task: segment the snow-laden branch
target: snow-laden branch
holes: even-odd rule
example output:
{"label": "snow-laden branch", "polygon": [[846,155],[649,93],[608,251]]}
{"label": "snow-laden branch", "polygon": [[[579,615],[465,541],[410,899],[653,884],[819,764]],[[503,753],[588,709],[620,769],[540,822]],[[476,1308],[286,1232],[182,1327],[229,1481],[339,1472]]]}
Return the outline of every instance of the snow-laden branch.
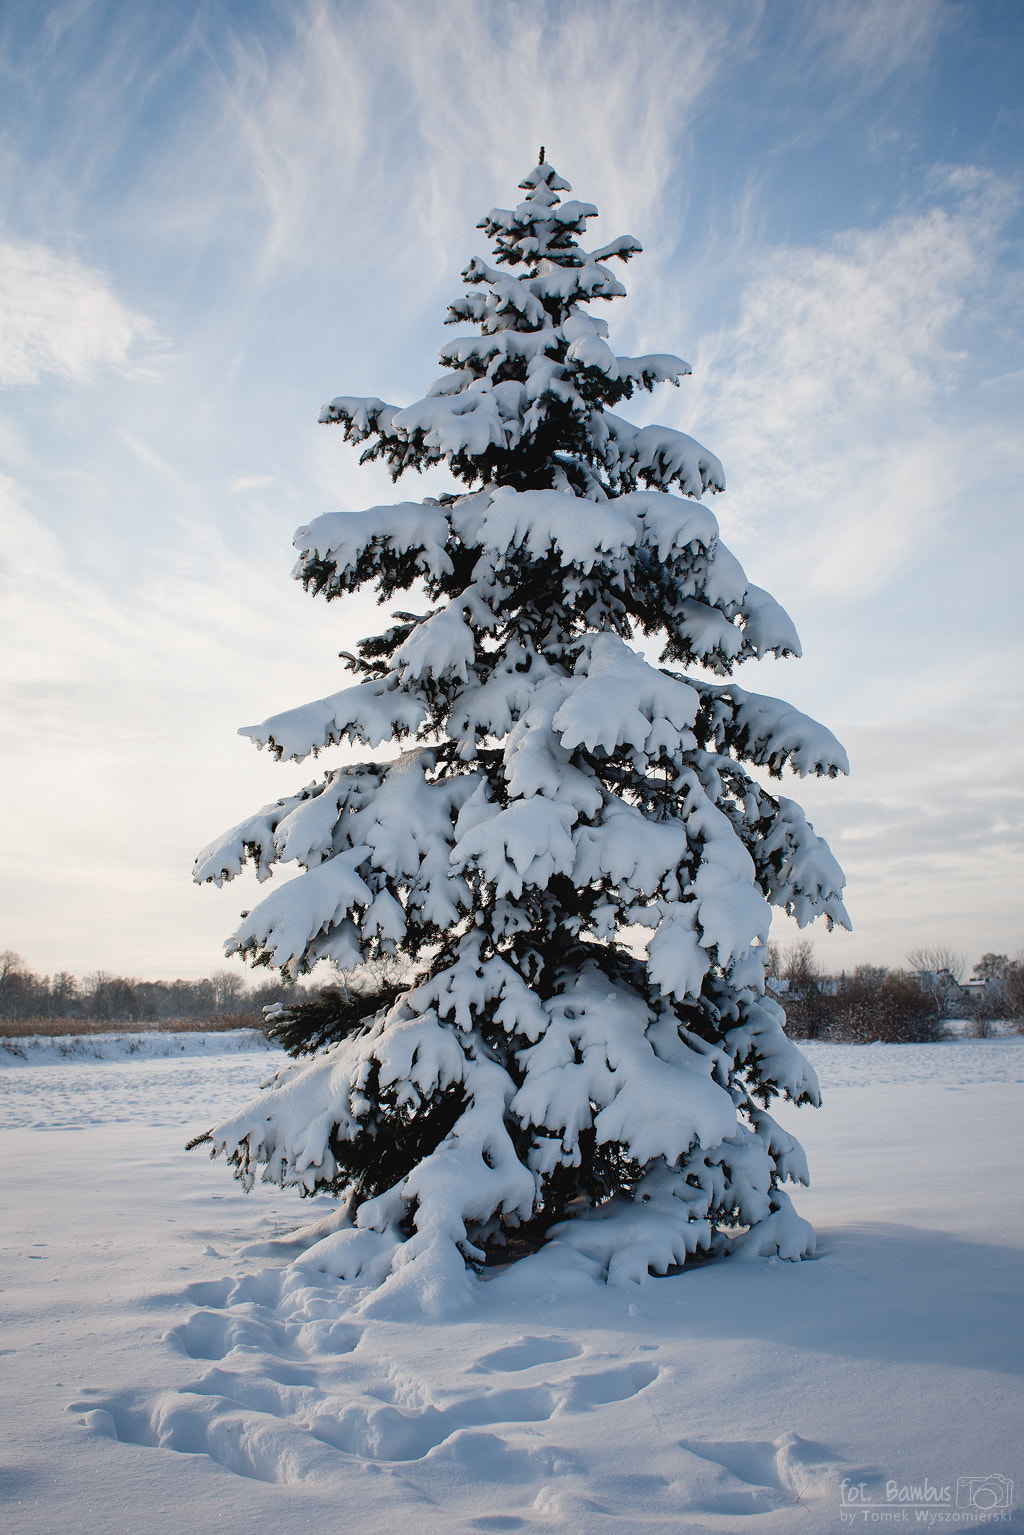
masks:
{"label": "snow-laden branch", "polygon": [[787,762],[798,775],[836,776],[850,772],[847,753],[830,730],[783,700],[746,691],[732,682],[714,685],[687,679],[700,692],[703,739],[712,741],[716,750],[734,753],[738,759],[766,766],[778,776]]}

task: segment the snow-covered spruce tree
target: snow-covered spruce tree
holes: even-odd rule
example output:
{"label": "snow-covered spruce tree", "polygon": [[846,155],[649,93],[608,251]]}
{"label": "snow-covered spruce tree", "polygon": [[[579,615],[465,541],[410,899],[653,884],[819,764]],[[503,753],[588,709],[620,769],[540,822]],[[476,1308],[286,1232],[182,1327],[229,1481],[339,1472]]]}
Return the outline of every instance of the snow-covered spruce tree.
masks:
{"label": "snow-covered spruce tree", "polygon": [[[340,396],[321,415],[394,473],[445,462],[466,492],[320,517],[297,533],[299,579],[331,600],[374,582],[382,602],[411,589],[417,606],[346,658],[354,684],[241,733],[296,762],[342,741],[405,744],[400,755],[335,769],[247,820],[199,855],[195,878],[221,883],[251,859],[261,880],[291,860],[304,871],[248,912],[227,948],[297,976],[324,958],[346,969],[396,953],[419,967],[406,989],[371,1018],[349,1008],[323,1053],[284,1069],[256,1100],[209,1135],[240,1177],[346,1196],[337,1223],[303,1260],[337,1276],[413,1292],[426,1308],[461,1301],[468,1267],[501,1250],[511,1233],[566,1244],[611,1280],[640,1279],[715,1246],[797,1258],[813,1250],[813,1234],[779,1185],[807,1179],[803,1152],[766,1112],[775,1095],[816,1104],[818,1085],[762,985],[770,906],[846,925],[840,868],[793,801],[767,793],[742,764],[833,775],[848,765],[833,735],[786,704],[725,681],[746,657],[800,653],[792,622],[768,593],[750,584],[700,496],[725,484],[718,459],[681,431],[632,425],[613,410],[635,393],[690,372],[677,356],[617,357],[590,305],[625,292],[607,264],[641,250],[629,236],[589,253],[577,243],[597,209],[579,201],[542,156],[515,211],[493,209],[480,225],[495,241],[496,268],[474,259],[447,320],[475,325],[443,349],[444,374],[414,406]],[[661,670],[633,646],[638,633],[661,644]]]}

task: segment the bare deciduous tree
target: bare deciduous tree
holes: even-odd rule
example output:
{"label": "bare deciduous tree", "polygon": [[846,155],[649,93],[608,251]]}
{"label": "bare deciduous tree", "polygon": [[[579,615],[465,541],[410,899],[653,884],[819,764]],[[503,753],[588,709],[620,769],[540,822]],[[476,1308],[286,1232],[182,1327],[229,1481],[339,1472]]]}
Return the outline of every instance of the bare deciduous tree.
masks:
{"label": "bare deciduous tree", "polygon": [[956,983],[960,983],[966,970],[966,957],[948,945],[936,944],[918,947],[908,952],[906,956],[908,966],[912,972],[929,972],[938,975],[946,972]]}

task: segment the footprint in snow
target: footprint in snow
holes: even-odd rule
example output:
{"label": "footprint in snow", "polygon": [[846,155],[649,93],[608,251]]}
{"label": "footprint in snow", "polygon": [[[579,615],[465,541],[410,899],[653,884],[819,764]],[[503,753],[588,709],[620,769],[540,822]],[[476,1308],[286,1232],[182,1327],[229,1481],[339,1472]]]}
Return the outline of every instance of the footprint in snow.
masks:
{"label": "footprint in snow", "polygon": [[[848,1475],[850,1471],[828,1448],[789,1432],[772,1441],[679,1441],[680,1447],[699,1462],[698,1475],[686,1478],[688,1508],[696,1513],[755,1514],[834,1493],[841,1471]],[[874,1473],[867,1471],[856,1473],[870,1479]]]}
{"label": "footprint in snow", "polygon": [[568,1382],[569,1390],[564,1402],[565,1410],[577,1412],[626,1400],[653,1384],[660,1372],[657,1366],[642,1361],[573,1377]]}
{"label": "footprint in snow", "polygon": [[481,1357],[476,1364],[478,1369],[503,1372],[520,1372],[537,1366],[560,1362],[579,1356],[583,1349],[573,1342],[555,1337],[542,1338],[527,1336]]}
{"label": "footprint in snow", "polygon": [[256,1350],[273,1354],[286,1343],[287,1333],[282,1324],[265,1321],[249,1315],[234,1316],[223,1312],[201,1311],[195,1313],[183,1323],[171,1329],[165,1336],[167,1342],[193,1359],[216,1361],[239,1349]]}

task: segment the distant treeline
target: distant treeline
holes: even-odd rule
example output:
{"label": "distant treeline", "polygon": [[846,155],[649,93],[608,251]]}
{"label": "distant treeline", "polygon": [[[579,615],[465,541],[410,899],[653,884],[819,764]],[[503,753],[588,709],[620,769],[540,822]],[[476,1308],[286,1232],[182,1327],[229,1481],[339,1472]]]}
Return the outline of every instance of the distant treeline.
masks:
{"label": "distant treeline", "polygon": [[904,970],[862,964],[849,973],[829,974],[817,965],[811,943],[802,940],[783,949],[769,945],[766,988],[785,1006],[788,1033],[794,1038],[825,1039],[841,1042],[925,1042],[946,1036],[948,1020],[967,1020],[971,1034],[984,1037],[1024,1023],[1024,953],[1011,958],[990,952],[983,955],[966,980],[966,961],[962,955],[944,946],[917,949],[908,954]]}
{"label": "distant treeline", "polygon": [[248,987],[245,976],[225,970],[199,980],[143,981],[96,970],[80,979],[64,970],[51,976],[34,974],[19,955],[10,950],[0,953],[0,1020],[22,1021],[31,1019],[73,1022],[152,1025],[179,1020],[202,1020],[235,1019],[241,1027],[250,1015],[253,1024],[262,1025],[264,1007],[275,1002],[294,1001],[316,994],[317,988],[283,984],[279,979]]}
{"label": "distant treeline", "polygon": [[[957,952],[941,947],[914,950],[904,970],[862,965],[849,973],[829,974],[817,964],[811,943],[802,940],[785,948],[770,944],[767,953],[767,991],[786,1008],[788,1032],[794,1037],[854,1042],[877,1040],[892,1042],[926,1041],[943,1037],[949,1019],[968,1019],[975,1034],[996,1033],[996,1024],[1024,1024],[1024,956],[985,954],[965,981],[966,961]],[[190,1028],[264,1027],[264,1009],[271,1004],[312,1002],[336,980],[328,976],[322,984],[305,985],[272,980],[253,985],[239,972],[221,970],[202,980],[144,981],[96,970],[81,979],[63,970],[51,976],[34,974],[19,955],[10,950],[0,953],[0,1034],[92,1032],[114,1024],[164,1028],[180,1023]],[[390,973],[370,979],[370,988],[385,996],[399,977]]]}

